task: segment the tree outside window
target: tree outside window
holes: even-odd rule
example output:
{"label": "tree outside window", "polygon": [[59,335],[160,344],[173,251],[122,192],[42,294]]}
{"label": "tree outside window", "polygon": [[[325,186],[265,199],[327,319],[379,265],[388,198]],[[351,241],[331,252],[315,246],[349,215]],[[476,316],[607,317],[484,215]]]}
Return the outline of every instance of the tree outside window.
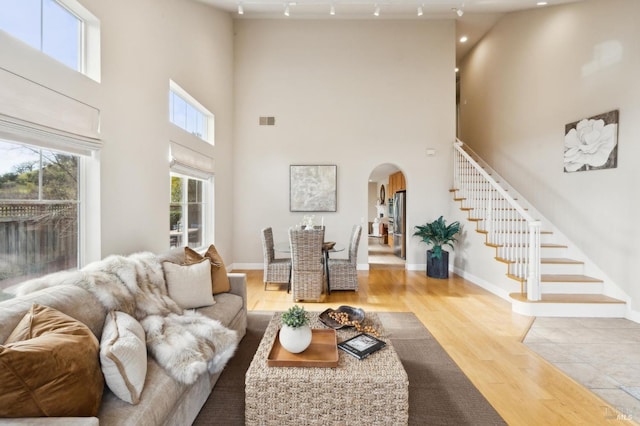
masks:
{"label": "tree outside window", "polygon": [[25,279],[34,278],[51,272],[78,267],[78,236],[79,222],[78,218],[79,190],[78,169],[79,157],[64,153],[0,141],[0,290]]}

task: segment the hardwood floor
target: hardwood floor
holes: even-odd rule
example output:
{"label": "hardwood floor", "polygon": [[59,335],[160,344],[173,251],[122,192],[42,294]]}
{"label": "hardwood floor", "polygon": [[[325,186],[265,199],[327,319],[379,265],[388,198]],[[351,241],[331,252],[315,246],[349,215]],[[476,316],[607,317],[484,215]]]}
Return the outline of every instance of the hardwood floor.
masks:
{"label": "hardwood floor", "polygon": [[[322,303],[298,303],[310,311],[318,311],[345,304],[361,307],[366,311],[413,311],[480,391],[509,425],[564,425],[635,424],[631,421],[617,418],[617,411],[609,404],[570,378],[524,345],[522,341],[534,318],[513,313],[507,302],[455,275],[446,280],[428,279],[424,272],[377,268],[359,272],[359,292],[335,292],[324,296]],[[248,279],[248,310],[285,310],[294,303],[284,286],[269,285],[270,291],[263,291],[262,271],[235,271],[246,272]]]}

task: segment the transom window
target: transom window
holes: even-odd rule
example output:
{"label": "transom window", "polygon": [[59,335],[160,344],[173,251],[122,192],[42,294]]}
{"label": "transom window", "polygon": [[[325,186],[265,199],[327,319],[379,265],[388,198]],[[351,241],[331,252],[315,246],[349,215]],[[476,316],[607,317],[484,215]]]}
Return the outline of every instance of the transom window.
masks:
{"label": "transom window", "polygon": [[172,173],[171,178],[170,201],[170,228],[169,232],[171,248],[187,246],[194,248],[198,248],[204,246],[205,227],[205,213],[207,209],[206,196],[206,189],[208,185],[206,181],[179,174]]}
{"label": "transom window", "polygon": [[78,267],[79,216],[79,171],[80,157],[66,153],[0,140],[0,290],[18,282],[53,272]]}
{"label": "transom window", "polygon": [[203,140],[212,144],[214,143],[213,136],[214,120],[214,116],[196,100],[173,81],[170,81],[169,114],[169,118],[170,122],[191,134]]}
{"label": "transom window", "polygon": [[100,44],[99,21],[75,0],[0,0],[0,28],[15,37],[75,70],[85,74],[97,81],[100,81]]}

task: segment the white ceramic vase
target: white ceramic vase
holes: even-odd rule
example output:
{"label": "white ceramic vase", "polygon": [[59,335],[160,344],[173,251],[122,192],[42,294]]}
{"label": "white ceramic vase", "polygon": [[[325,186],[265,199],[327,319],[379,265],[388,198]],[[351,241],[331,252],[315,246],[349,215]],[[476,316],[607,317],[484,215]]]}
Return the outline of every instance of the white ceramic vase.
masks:
{"label": "white ceramic vase", "polygon": [[310,345],[312,338],[312,332],[309,324],[294,328],[283,324],[279,332],[279,339],[283,348],[292,353],[299,353],[304,351]]}

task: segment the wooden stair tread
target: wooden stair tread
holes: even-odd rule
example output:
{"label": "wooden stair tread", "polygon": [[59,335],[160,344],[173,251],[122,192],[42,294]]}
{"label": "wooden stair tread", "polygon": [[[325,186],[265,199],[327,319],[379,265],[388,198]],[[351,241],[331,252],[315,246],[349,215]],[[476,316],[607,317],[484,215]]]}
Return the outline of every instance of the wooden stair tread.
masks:
{"label": "wooden stair tread", "polygon": [[[541,282],[552,283],[602,283],[603,280],[596,278],[583,275],[572,275],[550,274],[541,274]],[[521,283],[525,282],[527,278],[522,278],[509,273],[505,274],[510,278]]]}
{"label": "wooden stair tread", "polygon": [[[559,244],[543,243],[539,246],[542,248],[568,248],[568,246]],[[504,247],[502,244],[486,243],[485,244],[485,245],[496,248]],[[528,247],[528,244],[524,244],[522,245],[518,245],[518,247]]]}
{"label": "wooden stair tread", "polygon": [[[544,264],[583,264],[584,262],[572,259],[564,258],[541,258],[541,263]],[[503,258],[499,257],[495,257],[495,259],[501,262],[506,263],[515,263],[515,260],[510,260]]]}
{"label": "wooden stair tread", "polygon": [[584,262],[572,259],[564,258],[541,258],[541,263],[544,264],[584,264]]}
{"label": "wooden stair tread", "polygon": [[[528,234],[531,232],[527,231],[496,231],[493,233],[500,234]],[[540,231],[540,234],[551,235],[554,233],[551,231]],[[486,230],[477,230],[477,232],[486,234],[490,233]]]}
{"label": "wooden stair tread", "polygon": [[534,303],[591,303],[614,304],[624,304],[625,302],[621,300],[598,294],[543,294],[541,301],[529,301],[526,296],[520,293],[511,293],[509,296],[513,299],[521,302]]}
{"label": "wooden stair tread", "polygon": [[[584,262],[572,259],[564,258],[541,258],[541,264],[570,264],[575,265],[584,264]],[[503,263],[514,263],[517,261],[503,258],[499,257],[495,257],[495,261],[496,260]]]}

